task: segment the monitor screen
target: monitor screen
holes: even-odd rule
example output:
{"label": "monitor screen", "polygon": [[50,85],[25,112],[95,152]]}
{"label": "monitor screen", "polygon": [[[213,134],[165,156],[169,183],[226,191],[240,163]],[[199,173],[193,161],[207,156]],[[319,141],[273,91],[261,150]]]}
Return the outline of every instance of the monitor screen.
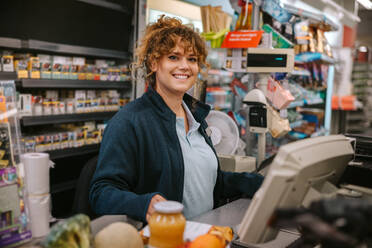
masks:
{"label": "monitor screen", "polygon": [[275,238],[278,231],[267,226],[267,224],[275,209],[283,207],[296,207],[305,206],[314,200],[323,196],[326,192],[330,194],[335,193],[337,183],[350,160],[352,159],[354,152],[349,140],[344,135],[333,135],[321,137],[311,138],[291,143],[281,147],[272,163],[261,187],[254,196],[248,208],[238,231],[240,242],[248,244],[254,244],[267,242]]}

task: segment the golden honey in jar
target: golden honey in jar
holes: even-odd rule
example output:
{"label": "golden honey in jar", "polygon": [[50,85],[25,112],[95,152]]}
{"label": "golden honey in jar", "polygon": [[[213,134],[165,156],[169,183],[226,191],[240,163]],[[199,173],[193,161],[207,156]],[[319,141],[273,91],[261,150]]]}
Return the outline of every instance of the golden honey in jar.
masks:
{"label": "golden honey in jar", "polygon": [[183,236],[186,224],[186,220],[182,213],[183,207],[181,203],[174,201],[164,201],[154,204],[155,213],[152,214],[149,221],[150,236],[149,243],[149,247],[164,248],[175,248],[183,243]]}

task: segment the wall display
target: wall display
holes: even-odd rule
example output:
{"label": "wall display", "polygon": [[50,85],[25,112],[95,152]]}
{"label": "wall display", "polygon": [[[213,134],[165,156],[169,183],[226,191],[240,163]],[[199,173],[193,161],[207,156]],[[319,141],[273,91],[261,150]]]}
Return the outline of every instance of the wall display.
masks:
{"label": "wall display", "polygon": [[19,158],[21,151],[19,135],[19,126],[17,116],[15,90],[15,86],[13,81],[0,81],[0,173],[1,177],[0,182],[0,247],[5,247],[24,242],[31,239],[31,232],[29,229],[28,211],[25,199],[24,182],[24,170]]}

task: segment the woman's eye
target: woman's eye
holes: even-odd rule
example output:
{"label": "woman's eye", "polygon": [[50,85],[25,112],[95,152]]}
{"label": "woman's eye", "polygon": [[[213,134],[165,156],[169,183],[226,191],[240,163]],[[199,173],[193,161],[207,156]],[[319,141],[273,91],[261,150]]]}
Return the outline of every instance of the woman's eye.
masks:
{"label": "woman's eye", "polygon": [[178,57],[174,55],[170,55],[168,58],[171,60],[176,60],[177,58]]}
{"label": "woman's eye", "polygon": [[189,61],[192,62],[197,62],[197,58],[191,57],[193,58],[189,58]]}

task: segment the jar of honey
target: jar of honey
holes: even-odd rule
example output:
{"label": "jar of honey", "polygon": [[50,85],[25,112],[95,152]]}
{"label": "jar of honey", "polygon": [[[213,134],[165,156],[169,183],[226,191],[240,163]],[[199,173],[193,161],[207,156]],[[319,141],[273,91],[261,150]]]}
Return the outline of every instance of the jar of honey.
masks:
{"label": "jar of honey", "polygon": [[166,248],[175,248],[183,243],[183,235],[185,228],[186,220],[182,213],[183,207],[181,203],[174,201],[164,201],[154,204],[155,213],[152,214],[149,221],[150,236],[149,243],[149,247]]}

